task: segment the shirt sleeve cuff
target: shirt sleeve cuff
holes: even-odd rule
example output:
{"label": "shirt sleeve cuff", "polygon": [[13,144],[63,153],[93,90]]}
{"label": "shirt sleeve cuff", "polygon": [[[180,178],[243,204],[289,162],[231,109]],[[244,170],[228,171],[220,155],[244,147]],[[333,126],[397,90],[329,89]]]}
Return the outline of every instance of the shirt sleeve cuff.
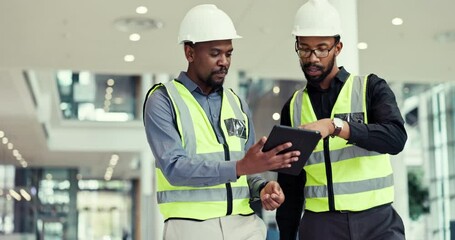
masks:
{"label": "shirt sleeve cuff", "polygon": [[236,161],[224,161],[220,166],[220,170],[219,168],[220,174],[220,180],[223,182],[236,182],[237,180],[236,165]]}

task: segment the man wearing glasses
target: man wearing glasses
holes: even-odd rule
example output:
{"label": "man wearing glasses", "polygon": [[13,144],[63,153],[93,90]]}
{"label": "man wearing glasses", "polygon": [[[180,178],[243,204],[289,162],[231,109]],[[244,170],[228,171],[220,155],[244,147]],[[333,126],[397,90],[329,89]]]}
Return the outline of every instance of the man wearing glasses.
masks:
{"label": "man wearing glasses", "polygon": [[297,231],[300,239],[375,239],[400,240],[405,239],[403,222],[391,205],[394,195],[393,173],[389,156],[401,152],[407,139],[404,123],[397,105],[394,94],[384,79],[372,74],[365,76],[354,76],[342,67],[337,67],[336,58],[342,51],[340,19],[336,9],[325,0],[309,0],[296,14],[293,34],[296,38],[295,49],[300,61],[301,67],[307,81],[307,87],[296,91],[282,109],[281,124],[320,131],[322,138],[299,175],[295,176],[278,173],[278,181],[286,197],[285,201],[277,211],[276,218],[280,232],[280,239],[296,239]]}

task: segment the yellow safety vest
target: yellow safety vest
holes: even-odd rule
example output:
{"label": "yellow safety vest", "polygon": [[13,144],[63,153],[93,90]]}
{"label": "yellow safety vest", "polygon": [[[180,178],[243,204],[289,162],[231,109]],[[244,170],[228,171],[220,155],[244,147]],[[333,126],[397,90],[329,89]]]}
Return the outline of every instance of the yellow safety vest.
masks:
{"label": "yellow safety vest", "polygon": [[[242,111],[240,99],[230,90],[223,90],[220,124],[227,148],[218,142],[216,135],[210,122],[201,106],[183,84],[174,80],[164,84],[159,84],[150,91],[151,95],[160,85],[165,87],[175,109],[177,126],[180,134],[183,146],[187,153],[189,158],[198,158],[207,161],[215,161],[238,160],[244,156],[246,140],[248,139],[248,116]],[[157,166],[157,198],[160,210],[165,220],[172,218],[180,218],[202,220],[229,215],[248,215],[254,212],[249,206],[250,194],[246,176],[239,177],[235,182],[206,187],[172,186]],[[223,121],[232,118],[243,121],[246,128],[246,139],[229,134]]]}
{"label": "yellow safety vest", "polygon": [[[394,197],[393,174],[389,155],[367,150],[348,143],[341,137],[329,138],[329,152],[332,175],[335,210],[360,211],[392,202]],[[316,212],[329,211],[327,175],[323,144],[321,139],[304,168],[306,172],[306,183],[304,193],[306,200],[305,209]],[[331,118],[338,114],[363,113],[364,117],[364,123],[368,123],[366,108],[366,95],[367,77],[350,76],[342,88],[331,113]],[[292,127],[317,121],[307,90],[302,89],[295,92],[292,98],[290,106]]]}

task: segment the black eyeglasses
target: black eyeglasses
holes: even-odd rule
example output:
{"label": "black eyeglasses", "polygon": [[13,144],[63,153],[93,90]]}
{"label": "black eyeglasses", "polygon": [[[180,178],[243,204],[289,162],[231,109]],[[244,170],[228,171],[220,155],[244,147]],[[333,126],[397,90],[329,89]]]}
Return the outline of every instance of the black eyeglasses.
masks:
{"label": "black eyeglasses", "polygon": [[295,50],[300,58],[306,58],[310,57],[313,52],[317,58],[324,58],[328,56],[330,51],[337,45],[338,41],[335,41],[334,45],[331,48],[327,49],[299,49],[298,46],[298,41],[296,41],[295,44]]}

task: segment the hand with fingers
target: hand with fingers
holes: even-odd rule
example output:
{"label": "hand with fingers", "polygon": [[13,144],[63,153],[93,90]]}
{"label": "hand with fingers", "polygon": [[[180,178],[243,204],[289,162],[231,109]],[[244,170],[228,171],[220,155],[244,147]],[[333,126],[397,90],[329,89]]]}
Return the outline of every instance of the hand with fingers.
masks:
{"label": "hand with fingers", "polygon": [[260,195],[261,202],[264,209],[269,211],[277,209],[284,202],[285,198],[284,194],[278,182],[274,181],[269,181],[263,189],[261,190]]}
{"label": "hand with fingers", "polygon": [[260,173],[271,170],[283,168],[289,168],[293,162],[297,161],[300,155],[300,151],[291,151],[286,153],[278,154],[293,145],[290,142],[282,144],[266,152],[263,152],[262,149],[267,139],[266,137],[262,137],[259,141],[250,148],[242,159],[237,162],[236,168],[238,176],[245,175]]}
{"label": "hand with fingers", "polygon": [[324,138],[328,136],[333,132],[333,127],[332,120],[329,118],[324,118],[326,119],[321,119],[317,121],[303,125],[300,125],[299,128],[311,130],[315,130],[320,132],[322,138]]}

